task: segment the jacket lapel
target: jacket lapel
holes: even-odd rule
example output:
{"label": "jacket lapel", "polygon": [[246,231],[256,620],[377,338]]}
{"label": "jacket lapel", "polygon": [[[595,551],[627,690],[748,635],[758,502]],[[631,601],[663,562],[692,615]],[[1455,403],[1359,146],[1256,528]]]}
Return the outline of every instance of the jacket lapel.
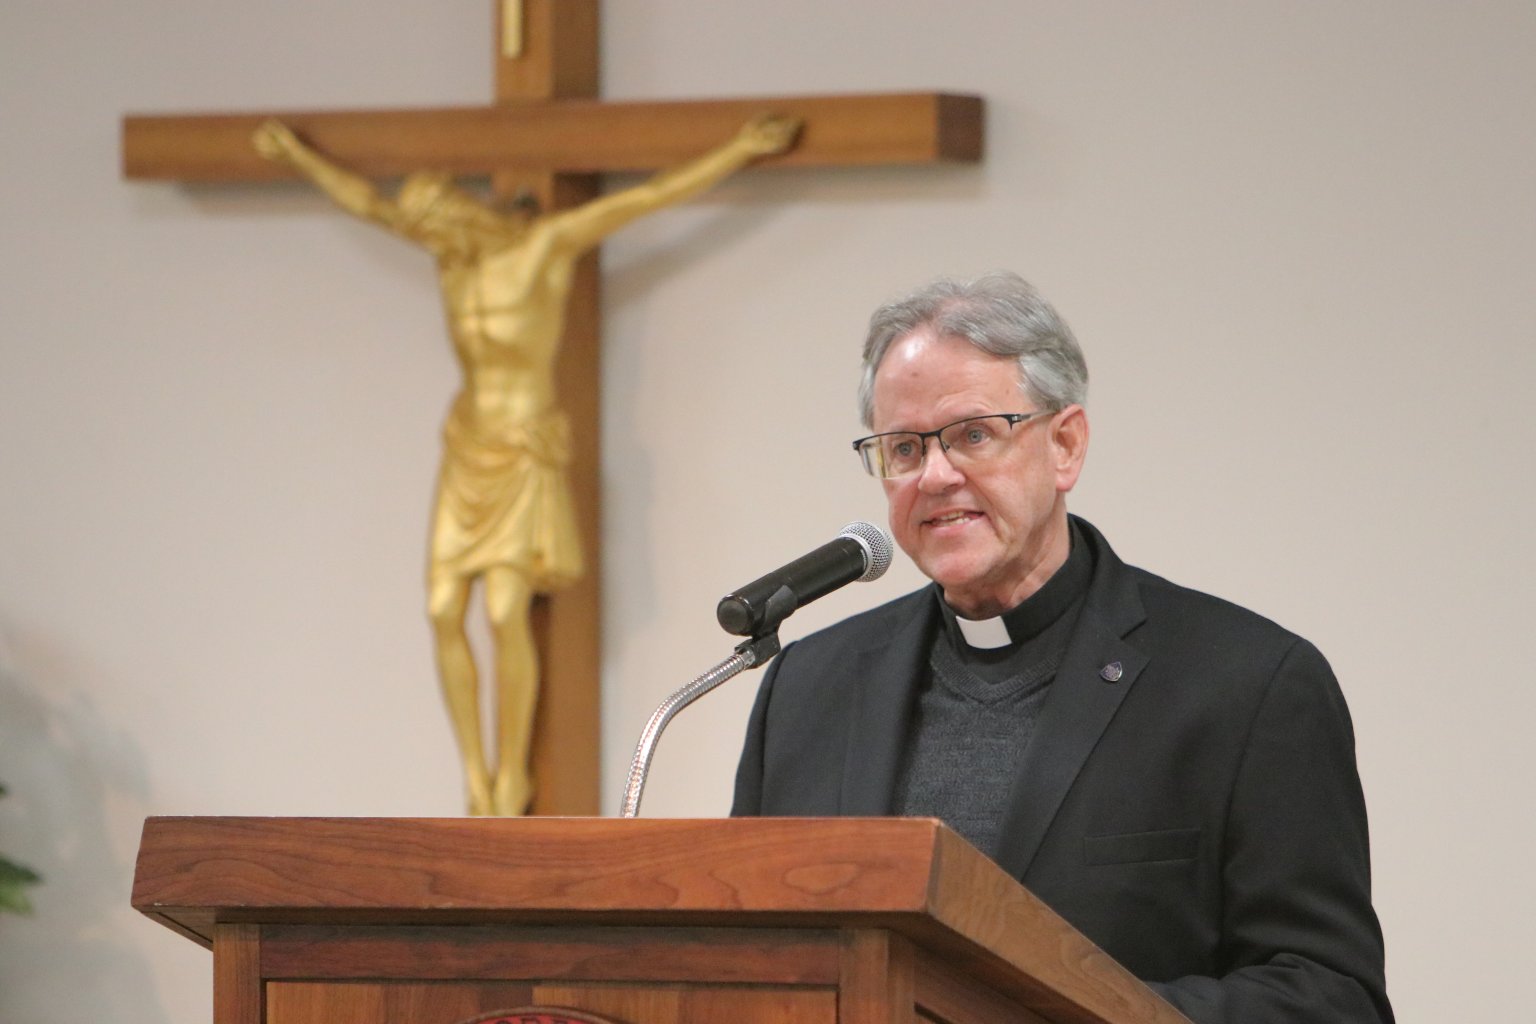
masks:
{"label": "jacket lapel", "polygon": [[933,633],[938,624],[938,608],[931,587],[914,594],[911,618],[896,623],[889,633],[861,651],[851,674],[854,688],[838,813],[848,816],[882,816],[891,814],[898,770],[908,742],[912,714],[927,667]]}
{"label": "jacket lapel", "polygon": [[1079,519],[1079,526],[1094,549],[1095,568],[1083,609],[1024,758],[1022,768],[1010,792],[1001,827],[998,863],[1011,874],[1021,878],[1034,858],[1055,815],[1081,769],[1148,660],[1146,655],[1122,638],[1145,618],[1136,583],[1096,530]]}

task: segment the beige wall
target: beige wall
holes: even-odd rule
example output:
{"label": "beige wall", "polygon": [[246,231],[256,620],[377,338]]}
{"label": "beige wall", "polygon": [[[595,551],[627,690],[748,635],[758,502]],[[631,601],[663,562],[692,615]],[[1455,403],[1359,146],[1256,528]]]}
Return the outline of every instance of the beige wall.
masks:
{"label": "beige wall", "polygon": [[[729,651],[711,616],[719,594],[831,536],[847,519],[883,517],[881,497],[849,455],[857,342],[872,306],[935,273],[1017,268],[1052,297],[1083,339],[1093,371],[1093,451],[1075,502],[1132,562],[1253,606],[1314,639],[1333,660],[1355,713],[1393,993],[1403,1021],[1506,1019],[1521,1002],[1529,937],[1533,691],[1526,672],[1535,568],[1530,539],[1536,179],[1536,8],[1525,1],[892,4],[875,0],[757,5],[655,0],[608,4],[606,90],[613,97],[947,88],[988,96],[990,146],[981,168],[759,174],[640,227],[607,248],[605,806],[613,810],[635,734],[657,700]],[[15,1024],[91,1018],[137,1024],[207,1020],[208,955],[126,908],[138,823],[148,813],[446,815],[458,810],[454,757],[433,684],[419,582],[438,421],[454,382],[425,258],[296,188],[182,188],[117,180],[117,119],[126,111],[481,102],[489,93],[485,3],[14,1],[0,5],[0,253],[0,782],[0,849],[47,872],[35,919],[0,918],[0,1019]],[[646,799],[651,815],[720,815],[755,678],[709,698],[669,731]],[[847,589],[789,621],[785,639],[902,592],[918,579],[906,565],[878,584]]]}

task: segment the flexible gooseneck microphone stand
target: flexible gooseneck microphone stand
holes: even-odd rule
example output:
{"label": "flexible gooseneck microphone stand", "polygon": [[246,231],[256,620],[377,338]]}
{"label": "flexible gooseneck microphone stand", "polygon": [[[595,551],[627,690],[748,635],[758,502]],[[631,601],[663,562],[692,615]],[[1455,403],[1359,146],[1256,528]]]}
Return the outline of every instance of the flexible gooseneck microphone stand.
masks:
{"label": "flexible gooseneck microphone stand", "polygon": [[629,771],[621,812],[623,818],[632,818],[637,816],[642,793],[656,744],[663,730],[675,715],[701,697],[743,671],[764,664],[779,652],[780,644],[776,628],[770,634],[744,641],[736,647],[733,655],[677,690],[658,706],[643,730]]}
{"label": "flexible gooseneck microphone stand", "polygon": [[622,818],[636,818],[656,743],[670,720],[696,700],[743,671],[766,663],[780,651],[779,624],[799,607],[853,580],[868,581],[881,577],[891,563],[892,541],[880,528],[864,521],[847,525],[832,542],[720,600],[716,618],[728,632],[749,636],[735,647],[733,655],[674,692],[658,706],[642,732],[629,771],[621,812]]}

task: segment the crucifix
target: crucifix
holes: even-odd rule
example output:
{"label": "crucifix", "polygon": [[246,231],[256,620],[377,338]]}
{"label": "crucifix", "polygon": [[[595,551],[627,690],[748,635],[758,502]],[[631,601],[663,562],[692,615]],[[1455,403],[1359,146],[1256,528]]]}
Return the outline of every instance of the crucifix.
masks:
{"label": "crucifix", "polygon": [[[191,181],[264,181],[295,173],[260,156],[251,141],[258,126],[273,118],[295,130],[316,149],[362,177],[387,179],[427,167],[455,174],[488,176],[496,196],[528,195],[546,212],[581,207],[599,197],[601,173],[667,168],[713,148],[751,119],[770,113],[802,123],[794,148],[765,162],[774,166],[824,166],[971,161],[981,158],[982,102],[976,97],[932,93],[608,103],[598,101],[598,0],[497,0],[496,101],[489,106],[434,109],[125,117],[123,127],[123,171],[128,178]],[[569,476],[586,571],[574,584],[534,601],[531,619],[542,677],[533,721],[532,770],[536,782],[531,814],[596,815],[599,803],[599,629],[598,486],[599,284],[596,254],[591,252],[574,267],[554,376],[559,405],[578,428],[569,440]]]}

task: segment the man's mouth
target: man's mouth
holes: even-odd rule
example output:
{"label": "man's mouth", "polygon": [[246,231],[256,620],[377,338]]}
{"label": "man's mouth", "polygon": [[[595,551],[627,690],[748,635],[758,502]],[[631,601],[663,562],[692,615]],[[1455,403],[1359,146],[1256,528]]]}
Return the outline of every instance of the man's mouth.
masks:
{"label": "man's mouth", "polygon": [[975,519],[980,517],[980,513],[968,510],[955,510],[925,520],[925,525],[939,527],[955,525]]}

